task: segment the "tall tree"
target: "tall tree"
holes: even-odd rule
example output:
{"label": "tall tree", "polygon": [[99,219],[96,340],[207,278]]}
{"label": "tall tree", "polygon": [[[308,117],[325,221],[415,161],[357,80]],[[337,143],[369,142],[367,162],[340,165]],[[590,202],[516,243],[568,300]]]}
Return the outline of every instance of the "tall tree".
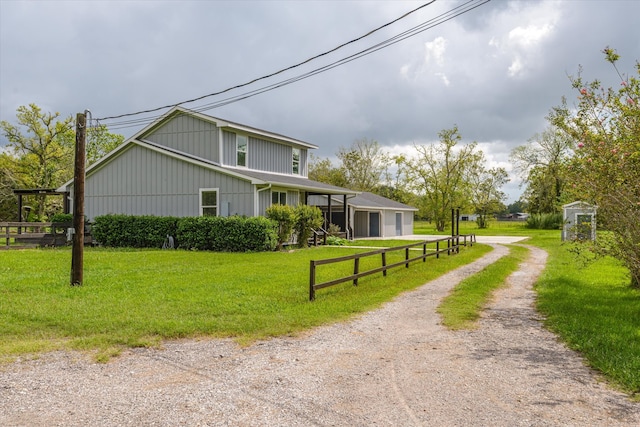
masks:
{"label": "tall tree", "polygon": [[347,179],[342,169],[334,166],[329,158],[322,159],[312,154],[310,156],[308,178],[312,180],[341,187],[347,187]]}
{"label": "tall tree", "polygon": [[528,140],[527,144],[519,146],[512,150],[510,158],[515,168],[527,186],[525,194],[528,202],[530,213],[555,213],[560,211],[563,203],[562,197],[565,184],[566,169],[567,163],[573,153],[574,139],[560,129],[552,126]]}
{"label": "tall tree", "polygon": [[337,155],[341,163],[340,168],[346,177],[347,187],[353,190],[375,192],[377,188],[381,185],[385,177],[384,175],[392,161],[391,157],[384,151],[377,141],[365,139],[356,140],[349,148],[340,148]]}
{"label": "tall tree", "polygon": [[17,200],[12,190],[17,187],[17,176],[15,168],[15,160],[6,153],[0,153],[0,221],[17,221],[18,219],[16,215],[17,207]]}
{"label": "tall tree", "polygon": [[447,222],[450,218],[452,208],[464,206],[468,202],[469,186],[469,174],[483,157],[476,152],[477,143],[473,142],[460,147],[456,146],[462,140],[456,125],[451,129],[445,129],[438,133],[440,141],[436,144],[414,146],[418,155],[412,158],[408,157],[403,157],[401,167],[408,183],[421,198],[419,205],[425,209],[427,216],[435,222],[437,231],[444,231]]}
{"label": "tall tree", "polygon": [[[43,112],[36,104],[18,107],[16,114],[17,125],[4,121],[0,122],[0,127],[8,141],[9,157],[7,161],[12,162],[13,178],[12,183],[13,187],[34,188],[56,188],[73,177],[73,167],[75,136],[73,117],[61,118],[60,113]],[[88,130],[87,164],[91,164],[123,142],[124,136],[109,133],[105,126],[99,126]],[[36,196],[35,215],[37,219],[43,219],[45,211],[45,196]]]}
{"label": "tall tree", "polygon": [[599,222],[612,233],[614,244],[602,244],[602,238],[596,242],[597,248],[620,259],[630,271],[632,285],[640,288],[640,198],[640,61],[635,63],[635,75],[625,77],[618,71],[617,64],[620,57],[613,49],[607,48],[602,52],[617,74],[617,87],[604,87],[598,79],[587,83],[579,75],[571,78],[572,86],[577,92],[577,105],[569,107],[565,99],[560,106],[553,109],[549,119],[551,123],[561,129],[578,142],[569,170],[572,190],[583,200],[597,204]]}
{"label": "tall tree", "polygon": [[[18,107],[16,115],[19,125],[15,125],[3,120],[0,125],[17,159],[17,172],[20,185],[33,188],[53,188],[69,179],[73,156],[73,152],[66,142],[73,132],[73,121],[71,117],[60,120],[60,113],[44,113],[36,104]],[[36,208],[36,216],[42,219],[45,208],[43,196],[39,196]]]}
{"label": "tall tree", "polygon": [[509,180],[507,172],[504,168],[486,168],[483,156],[481,160],[473,164],[469,176],[471,204],[478,216],[477,223],[479,228],[487,228],[488,224],[488,216],[505,210],[503,202],[506,198],[506,194],[500,190]]}

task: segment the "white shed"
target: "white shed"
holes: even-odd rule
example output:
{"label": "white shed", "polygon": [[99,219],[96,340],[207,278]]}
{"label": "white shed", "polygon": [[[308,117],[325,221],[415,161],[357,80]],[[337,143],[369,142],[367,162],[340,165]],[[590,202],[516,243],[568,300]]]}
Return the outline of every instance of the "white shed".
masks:
{"label": "white shed", "polygon": [[596,236],[596,216],[597,206],[581,201],[577,201],[569,204],[563,205],[563,221],[562,240],[595,240]]}

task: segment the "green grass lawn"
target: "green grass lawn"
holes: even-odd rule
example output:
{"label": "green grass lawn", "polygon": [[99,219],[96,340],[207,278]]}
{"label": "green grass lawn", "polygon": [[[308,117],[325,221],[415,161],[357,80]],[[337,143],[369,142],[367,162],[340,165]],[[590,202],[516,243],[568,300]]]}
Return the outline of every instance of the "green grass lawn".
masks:
{"label": "green grass lawn", "polygon": [[518,269],[519,264],[529,256],[529,250],[525,247],[511,245],[509,254],[485,268],[477,274],[469,277],[461,282],[438,306],[437,311],[442,317],[442,324],[451,330],[470,329],[475,328],[481,312],[491,297],[493,291],[505,285],[507,277]]}
{"label": "green grass lawn", "polygon": [[[459,230],[461,235],[468,234],[474,234],[482,236],[507,235],[514,236],[531,236],[533,232],[546,232],[549,230],[533,230],[525,228],[524,222],[516,221],[502,221],[490,220],[488,228],[483,229],[479,229],[475,221],[459,221]],[[437,231],[434,224],[426,221],[415,221],[414,226],[414,234],[439,235],[451,235],[451,229],[450,225],[442,232]],[[560,232],[558,229],[558,236]]]}
{"label": "green grass lawn", "polygon": [[[18,356],[59,349],[98,350],[97,359],[106,359],[126,347],[158,345],[163,339],[186,337],[233,337],[242,344],[273,336],[291,334],[323,324],[341,320],[377,307],[405,290],[412,289],[456,267],[479,257],[490,249],[482,244],[462,251],[460,255],[412,263],[410,268],[397,267],[384,279],[381,274],[360,279],[358,288],[347,283],[317,291],[315,302],[308,302],[309,261],[369,250],[343,247],[328,247],[286,252],[237,254],[183,251],[87,249],[85,253],[84,287],[69,287],[71,253],[69,249],[0,251],[0,360],[10,360]],[[640,290],[630,288],[627,272],[617,261],[607,258],[582,268],[560,241],[560,230],[528,230],[520,223],[492,222],[487,230],[479,230],[474,222],[460,223],[460,234],[531,236],[526,242],[549,252],[547,267],[536,285],[538,310],[546,317],[546,324],[573,348],[581,352],[589,364],[600,371],[614,384],[628,393],[640,395]],[[512,268],[516,253],[488,270],[489,278],[471,277],[460,289],[462,294],[471,293],[469,283],[499,283]],[[352,272],[352,264],[319,267],[318,282]],[[416,222],[416,234],[437,234],[430,224]],[[410,243],[406,241],[362,241],[368,245],[396,246]],[[473,316],[482,304],[475,304],[467,315],[462,309],[455,309],[463,316]],[[360,265],[362,270],[375,261],[369,260]]]}
{"label": "green grass lawn", "polygon": [[543,236],[536,236],[529,242],[544,249],[549,253],[547,267],[536,285],[538,297],[537,308],[546,318],[547,327],[561,336],[569,346],[583,354],[590,366],[600,371],[614,384],[624,391],[640,399],[640,290],[631,288],[628,272],[619,262],[611,258],[604,258],[584,267],[558,240]]}
{"label": "green grass lawn", "polygon": [[[67,249],[4,251],[0,254],[0,359],[10,360],[20,355],[60,349],[98,350],[97,359],[103,360],[127,347],[158,345],[163,339],[204,336],[215,337],[233,337],[243,345],[265,337],[291,334],[326,323],[338,321],[374,308],[404,291],[419,286],[451,269],[469,262],[490,250],[487,246],[475,245],[454,256],[442,256],[391,270],[386,278],[379,274],[360,279],[358,288],[348,283],[316,291],[316,301],[308,302],[309,261],[365,251],[367,249],[323,247],[289,252],[257,253],[221,253],[186,251],[85,249],[84,286],[74,287],[69,286],[71,251]],[[352,273],[353,263],[318,268],[319,282]],[[374,261],[361,262],[361,271]]]}

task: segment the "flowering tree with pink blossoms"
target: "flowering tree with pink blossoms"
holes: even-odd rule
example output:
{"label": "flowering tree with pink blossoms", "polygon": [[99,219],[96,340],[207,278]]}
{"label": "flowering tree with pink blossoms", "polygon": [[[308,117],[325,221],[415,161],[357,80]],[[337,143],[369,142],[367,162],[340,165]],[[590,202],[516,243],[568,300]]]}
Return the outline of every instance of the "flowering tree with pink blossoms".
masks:
{"label": "flowering tree with pink blossoms", "polygon": [[569,108],[564,98],[561,106],[553,109],[549,117],[551,123],[569,134],[577,144],[573,159],[569,166],[570,189],[575,198],[598,205],[598,215],[600,226],[609,232],[609,238],[599,239],[595,246],[598,251],[618,258],[630,270],[632,286],[640,287],[640,62],[635,62],[635,74],[625,75],[620,72],[617,65],[620,57],[615,50],[607,47],[603,52],[607,61],[611,64],[617,78],[616,87],[605,87],[598,79],[587,83],[580,75],[570,78],[573,87],[577,92],[577,103]]}

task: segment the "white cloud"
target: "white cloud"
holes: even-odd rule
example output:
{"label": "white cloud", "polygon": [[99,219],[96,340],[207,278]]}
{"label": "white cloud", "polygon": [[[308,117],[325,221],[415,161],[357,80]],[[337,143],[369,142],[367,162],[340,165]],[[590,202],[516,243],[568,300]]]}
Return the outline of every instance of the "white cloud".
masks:
{"label": "white cloud", "polygon": [[431,42],[425,43],[425,57],[424,61],[425,65],[429,64],[432,60],[440,67],[444,67],[444,55],[446,50],[447,40],[442,37],[438,37]]}
{"label": "white cloud", "polygon": [[450,85],[450,81],[445,73],[438,72],[434,74],[439,77],[440,77],[445,85],[445,86],[449,86]]}
{"label": "white cloud", "polygon": [[534,47],[550,35],[554,28],[554,25],[550,24],[546,24],[542,26],[530,25],[526,27],[517,27],[509,32],[508,37],[510,44],[522,47],[523,48]]}
{"label": "white cloud", "polygon": [[544,47],[546,42],[553,38],[562,14],[562,8],[553,2],[525,3],[511,3],[509,8],[497,18],[496,28],[499,33],[491,37],[488,43],[489,47],[495,49],[493,56],[497,58],[503,57],[508,60],[507,74],[511,77],[522,77],[528,75],[539,63],[544,57]]}
{"label": "white cloud", "polygon": [[450,80],[444,72],[435,70],[442,70],[445,66],[445,55],[448,42],[444,37],[438,36],[432,41],[424,43],[424,50],[422,60],[405,64],[400,67],[400,73],[402,77],[413,82],[420,80],[429,80],[429,77],[435,76],[439,78],[445,86],[450,86]]}

